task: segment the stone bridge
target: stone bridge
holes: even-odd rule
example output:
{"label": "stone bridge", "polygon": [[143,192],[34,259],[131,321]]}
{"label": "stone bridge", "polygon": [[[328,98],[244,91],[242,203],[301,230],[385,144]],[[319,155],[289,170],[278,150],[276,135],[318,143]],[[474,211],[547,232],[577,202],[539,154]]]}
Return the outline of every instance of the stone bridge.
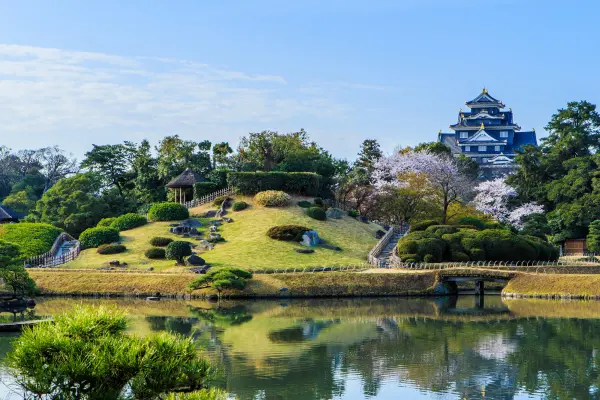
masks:
{"label": "stone bridge", "polygon": [[434,289],[434,293],[442,295],[454,294],[458,293],[458,288],[456,284],[466,282],[475,282],[475,295],[484,295],[484,286],[485,282],[500,283],[504,285],[515,276],[515,272],[510,272],[485,269],[466,269],[460,268],[458,269],[451,269],[441,270],[438,276],[438,281]]}

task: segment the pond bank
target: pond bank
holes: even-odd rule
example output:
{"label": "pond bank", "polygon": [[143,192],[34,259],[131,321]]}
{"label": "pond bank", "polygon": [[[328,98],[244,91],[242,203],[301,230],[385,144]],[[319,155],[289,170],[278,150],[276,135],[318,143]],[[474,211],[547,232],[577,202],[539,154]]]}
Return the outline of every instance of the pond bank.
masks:
{"label": "pond bank", "polygon": [[[366,272],[359,273],[351,272],[301,273],[293,274],[256,274],[242,291],[224,291],[223,296],[235,298],[324,297],[399,296],[421,296],[434,294],[434,288],[439,281],[440,274],[451,275],[462,271],[446,270],[440,271],[405,272],[390,273]],[[203,298],[217,293],[212,288],[192,291],[187,287],[198,275],[186,273],[177,274],[123,273],[116,272],[74,271],[29,270],[31,277],[35,280],[43,295],[66,295],[128,297],[133,296],[142,297],[153,296],[157,293],[167,297]],[[588,274],[534,274],[518,273],[510,273],[511,278],[501,294],[506,297],[531,297],[600,299],[600,275]]]}

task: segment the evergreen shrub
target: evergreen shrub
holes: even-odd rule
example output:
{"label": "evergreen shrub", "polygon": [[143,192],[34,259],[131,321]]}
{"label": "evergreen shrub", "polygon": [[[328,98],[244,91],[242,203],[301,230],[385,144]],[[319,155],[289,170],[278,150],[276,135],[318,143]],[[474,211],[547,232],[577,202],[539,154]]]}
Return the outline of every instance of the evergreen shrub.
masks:
{"label": "evergreen shrub", "polygon": [[214,199],[212,204],[215,206],[220,207],[223,203],[228,197],[229,196],[219,196]]}
{"label": "evergreen shrub", "polygon": [[128,213],[118,217],[111,223],[110,227],[122,231],[131,229],[145,225],[147,221],[146,217],[139,214],[133,213]]}
{"label": "evergreen shrub", "polygon": [[243,201],[237,201],[236,203],[235,201],[232,207],[233,211],[241,211],[247,208],[248,208],[248,203],[247,203]]}
{"label": "evergreen shrub", "polygon": [[98,247],[104,244],[114,243],[119,241],[119,231],[113,228],[103,227],[97,227],[93,228],[88,228],[82,232],[79,238],[80,244],[82,249],[93,248]]}
{"label": "evergreen shrub", "polygon": [[108,217],[100,220],[96,226],[99,227],[110,227],[113,222],[118,218],[114,217]]}
{"label": "evergreen shrub", "polygon": [[413,224],[411,224],[410,229],[412,231],[421,231],[425,230],[430,226],[435,225],[439,225],[440,223],[439,221],[435,220],[426,220]]}
{"label": "evergreen shrub", "polygon": [[357,218],[360,215],[358,211],[354,210],[348,210],[347,213],[347,215],[353,218]]}
{"label": "evergreen shrub", "polygon": [[98,247],[97,252],[97,253],[105,255],[112,254],[116,254],[124,252],[126,250],[126,246],[119,244],[111,243],[113,244],[104,244]]}
{"label": "evergreen shrub", "polygon": [[167,259],[176,260],[179,264],[183,264],[184,257],[190,256],[192,252],[191,244],[186,241],[173,241],[167,245],[166,252],[165,254]]}
{"label": "evergreen shrub", "polygon": [[306,214],[310,217],[317,220],[324,221],[327,219],[326,212],[323,208],[319,207],[312,207],[307,209]]}
{"label": "evergreen shrub", "polygon": [[298,201],[297,205],[302,208],[309,208],[313,206],[314,205],[310,202],[305,200],[300,200],[302,201]]}
{"label": "evergreen shrub", "polygon": [[154,221],[168,221],[183,220],[189,218],[189,212],[187,208],[182,205],[178,203],[170,202],[154,203],[148,213],[148,219]]}
{"label": "evergreen shrub", "polygon": [[145,251],[145,256],[150,259],[165,259],[166,257],[166,252],[164,248],[157,247],[153,247]]}
{"label": "evergreen shrub", "polygon": [[586,242],[586,246],[588,251],[594,253],[600,253],[600,220],[594,220],[589,226],[589,232],[587,236]]}
{"label": "evergreen shrub", "polygon": [[152,238],[151,238],[149,243],[153,246],[159,247],[163,247],[168,245],[169,243],[173,242],[173,239],[165,237],[154,237]]}
{"label": "evergreen shrub", "polygon": [[259,205],[265,207],[283,207],[288,206],[291,202],[291,197],[286,193],[282,191],[272,190],[268,190],[261,192],[257,193],[254,197],[254,201]]}
{"label": "evergreen shrub", "polygon": [[303,226],[295,225],[283,225],[281,226],[275,226],[271,228],[267,231],[267,236],[272,239],[284,241],[298,241],[302,240],[302,235],[306,232],[312,229]]}

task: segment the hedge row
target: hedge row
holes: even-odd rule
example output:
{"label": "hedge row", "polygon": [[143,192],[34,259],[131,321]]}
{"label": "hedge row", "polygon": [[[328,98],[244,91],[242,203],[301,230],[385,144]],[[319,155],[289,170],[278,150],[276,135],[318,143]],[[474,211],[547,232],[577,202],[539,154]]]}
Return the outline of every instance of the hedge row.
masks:
{"label": "hedge row", "polygon": [[559,257],[559,251],[555,246],[538,237],[521,235],[508,230],[498,229],[487,229],[479,231],[475,227],[440,225],[433,225],[428,227],[423,231],[415,231],[400,239],[397,249],[399,257],[406,262],[431,262],[454,261],[458,262],[473,261],[554,261]]}
{"label": "hedge row", "polygon": [[146,217],[135,213],[128,213],[115,218],[109,226],[110,227],[119,231],[122,231],[131,229],[145,225],[147,221]]}
{"label": "hedge row", "polygon": [[199,182],[194,185],[194,190],[193,195],[195,199],[201,198],[202,197],[213,193],[219,190],[220,189],[219,185],[213,182]]}
{"label": "hedge row", "polygon": [[280,190],[303,195],[316,196],[319,192],[321,188],[321,176],[315,173],[307,172],[230,172],[228,175],[228,184],[238,189],[241,194],[252,194],[267,190]]}

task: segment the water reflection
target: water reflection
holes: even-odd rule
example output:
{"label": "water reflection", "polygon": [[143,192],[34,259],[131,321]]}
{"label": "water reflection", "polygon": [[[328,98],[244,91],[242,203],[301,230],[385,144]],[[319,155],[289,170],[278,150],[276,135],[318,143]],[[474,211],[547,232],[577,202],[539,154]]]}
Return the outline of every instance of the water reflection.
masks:
{"label": "water reflection", "polygon": [[[600,302],[505,301],[491,295],[482,303],[471,297],[427,299],[291,300],[284,303],[272,301],[206,303],[198,301],[181,302],[169,301],[153,302],[114,300],[86,301],[113,303],[128,310],[132,316],[132,329],[142,334],[164,330],[192,336],[204,350],[224,370],[223,385],[242,400],[275,399],[380,399],[428,397],[506,399],[519,398],[598,399],[599,376],[598,371],[600,340]],[[50,315],[76,304],[76,300],[50,299],[39,302],[37,313]]]}

